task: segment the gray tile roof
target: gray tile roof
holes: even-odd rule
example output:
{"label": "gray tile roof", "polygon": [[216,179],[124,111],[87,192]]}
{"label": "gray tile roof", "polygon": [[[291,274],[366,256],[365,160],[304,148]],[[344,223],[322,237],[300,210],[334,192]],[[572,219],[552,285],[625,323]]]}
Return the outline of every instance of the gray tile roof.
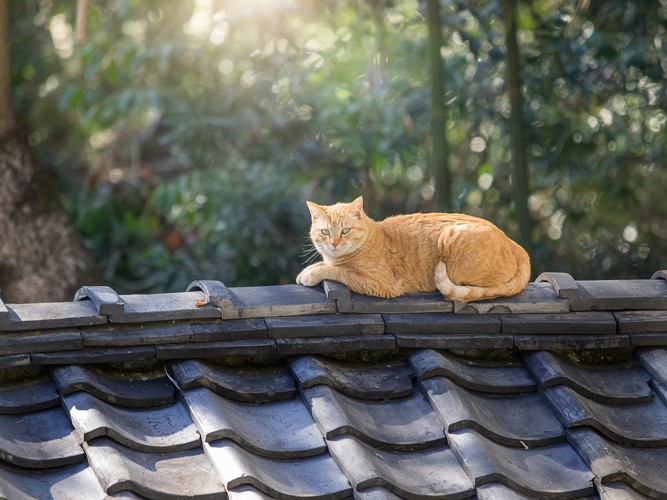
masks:
{"label": "gray tile roof", "polygon": [[184,293],[124,296],[107,287],[82,287],[72,303],[0,304],[0,499],[180,498],[467,498],[490,499],[555,498],[667,498],[667,273],[661,271],[652,280],[578,281],[563,273],[545,273],[514,298],[465,304],[453,303],[434,293],[385,300],[357,295],[334,281],[312,289],[299,286],[228,288],[216,281],[195,281]]}

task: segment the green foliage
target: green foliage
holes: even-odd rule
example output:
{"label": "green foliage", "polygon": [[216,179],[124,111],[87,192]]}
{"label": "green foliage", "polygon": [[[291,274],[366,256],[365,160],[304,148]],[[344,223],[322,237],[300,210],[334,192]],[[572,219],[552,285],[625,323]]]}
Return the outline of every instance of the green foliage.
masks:
{"label": "green foliage", "polygon": [[[72,42],[74,3],[57,0],[45,3],[13,2],[13,77],[16,106],[40,161],[57,173],[68,209],[112,285],[120,291],[182,290],[193,278],[219,279],[231,285],[291,282],[305,259],[302,254],[308,222],[304,199],[326,202],[350,199],[363,192],[372,216],[431,209],[434,185],[430,157],[427,31],[418,0],[363,2],[356,0],[156,1],[95,3],[89,13],[89,43],[80,47]],[[531,174],[530,208],[534,224],[534,270],[564,270],[579,278],[647,277],[667,260],[666,204],[659,198],[667,185],[665,167],[667,3],[646,0],[629,5],[621,0],[591,2],[587,10],[577,11],[574,0],[544,0],[519,4],[519,23],[526,105],[524,116]],[[501,2],[456,1],[442,2],[449,150],[456,209],[493,220],[511,234],[515,232]]]}

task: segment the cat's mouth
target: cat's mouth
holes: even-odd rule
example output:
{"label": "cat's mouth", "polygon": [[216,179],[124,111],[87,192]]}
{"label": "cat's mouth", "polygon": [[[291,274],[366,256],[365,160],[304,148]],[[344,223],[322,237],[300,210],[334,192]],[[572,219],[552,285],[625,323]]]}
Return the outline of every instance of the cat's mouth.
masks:
{"label": "cat's mouth", "polygon": [[330,257],[334,258],[339,257],[345,255],[346,252],[344,250],[341,246],[334,247],[331,245],[324,245],[323,248],[324,253],[325,253]]}

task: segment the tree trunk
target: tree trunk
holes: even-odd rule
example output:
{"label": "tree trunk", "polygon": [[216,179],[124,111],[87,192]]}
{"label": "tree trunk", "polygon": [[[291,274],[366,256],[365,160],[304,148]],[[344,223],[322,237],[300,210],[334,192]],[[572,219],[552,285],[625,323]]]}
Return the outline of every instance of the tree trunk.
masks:
{"label": "tree trunk", "polygon": [[446,129],[446,107],[444,101],[444,87],[443,64],[441,49],[443,44],[442,35],[442,26],[440,20],[440,0],[428,0],[427,7],[427,19],[429,34],[429,50],[431,73],[431,131],[433,162],[432,171],[435,181],[435,191],[434,196],[437,209],[446,212],[451,210],[451,176],[449,166]]}
{"label": "tree trunk", "polygon": [[4,301],[15,303],[71,300],[76,289],[94,279],[94,262],[82,245],[80,237],[58,201],[58,195],[48,174],[32,158],[23,133],[19,130],[12,102],[9,59],[9,0],[0,0],[0,293]]}
{"label": "tree trunk", "polygon": [[524,136],[523,101],[522,84],[520,74],[519,47],[517,41],[517,0],[502,0],[505,31],[505,42],[507,53],[507,68],[508,88],[511,110],[510,124],[511,132],[512,157],[514,166],[512,178],[515,189],[515,203],[517,220],[519,228],[519,234],[518,241],[530,254],[532,245],[528,204],[529,183],[528,178],[528,168]]}
{"label": "tree trunk", "polygon": [[10,56],[9,11],[9,0],[0,0],[0,136],[15,128],[17,123],[12,101],[11,88]]}

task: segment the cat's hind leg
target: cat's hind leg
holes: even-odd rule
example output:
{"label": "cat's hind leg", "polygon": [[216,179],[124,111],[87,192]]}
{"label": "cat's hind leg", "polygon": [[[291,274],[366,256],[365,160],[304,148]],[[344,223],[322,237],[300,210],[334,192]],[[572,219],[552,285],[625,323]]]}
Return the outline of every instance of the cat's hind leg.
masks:
{"label": "cat's hind leg", "polygon": [[529,278],[530,266],[528,257],[524,250],[508,238],[496,226],[464,223],[449,226],[443,229],[438,239],[438,248],[441,260],[434,269],[434,279],[436,287],[442,294],[451,299],[463,302],[515,295],[524,288]]}
{"label": "cat's hind leg", "polygon": [[462,302],[467,302],[478,299],[485,294],[486,290],[485,287],[468,286],[464,285],[458,285],[452,282],[447,272],[447,266],[445,262],[441,262],[436,265],[434,278],[437,289],[446,297],[450,299]]}

